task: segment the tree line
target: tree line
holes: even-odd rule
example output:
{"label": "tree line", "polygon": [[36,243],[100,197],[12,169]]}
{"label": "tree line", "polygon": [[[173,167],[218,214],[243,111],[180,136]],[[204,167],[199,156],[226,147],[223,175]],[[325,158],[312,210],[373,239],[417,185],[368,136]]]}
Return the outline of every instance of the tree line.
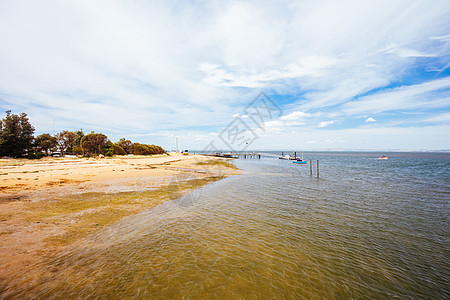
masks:
{"label": "tree line", "polygon": [[166,151],[160,146],[135,143],[123,138],[116,142],[111,142],[105,134],[92,132],[88,134],[84,134],[83,130],[73,131],[64,130],[54,135],[46,133],[34,137],[35,129],[30,122],[26,113],[16,114],[12,114],[9,109],[6,113],[6,117],[0,120],[0,157],[4,156],[16,158],[40,158],[50,155],[56,151],[60,151],[62,155],[78,155],[89,156],[102,154],[106,156],[135,154],[136,155],[145,155],[162,154]]}

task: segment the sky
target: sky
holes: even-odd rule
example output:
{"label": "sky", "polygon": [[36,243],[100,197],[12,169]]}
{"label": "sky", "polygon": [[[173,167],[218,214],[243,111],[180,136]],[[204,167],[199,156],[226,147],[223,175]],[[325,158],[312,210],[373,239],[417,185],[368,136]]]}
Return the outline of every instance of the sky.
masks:
{"label": "sky", "polygon": [[177,137],[180,148],[199,150],[209,148],[229,150],[450,150],[450,4],[449,0],[419,1],[403,0],[350,1],[140,1],[95,0],[59,1],[14,1],[0,0],[0,110],[27,113],[38,134],[82,129],[86,134],[92,131],[105,133],[113,142],[123,137],[139,142],[160,145],[169,150],[176,147]]}

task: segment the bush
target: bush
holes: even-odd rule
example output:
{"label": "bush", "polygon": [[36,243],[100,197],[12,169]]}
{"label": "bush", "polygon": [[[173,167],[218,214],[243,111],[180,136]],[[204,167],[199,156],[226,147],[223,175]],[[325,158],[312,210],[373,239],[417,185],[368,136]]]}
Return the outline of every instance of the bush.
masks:
{"label": "bush", "polygon": [[30,159],[41,159],[41,158],[46,156],[46,154],[42,152],[36,151],[32,151],[28,152],[25,156],[25,158]]}
{"label": "bush", "polygon": [[110,142],[104,147],[103,152],[103,154],[110,157],[114,155],[114,144]]}
{"label": "bush", "polygon": [[127,155],[127,152],[120,146],[116,144],[114,144],[113,147],[113,154],[116,155]]}
{"label": "bush", "polygon": [[148,145],[144,144],[134,143],[134,154],[137,155],[145,155],[164,154],[165,152],[166,151],[159,146],[153,145]]}
{"label": "bush", "polygon": [[83,151],[82,150],[80,146],[74,146],[72,149],[72,153],[76,155],[82,154]]}

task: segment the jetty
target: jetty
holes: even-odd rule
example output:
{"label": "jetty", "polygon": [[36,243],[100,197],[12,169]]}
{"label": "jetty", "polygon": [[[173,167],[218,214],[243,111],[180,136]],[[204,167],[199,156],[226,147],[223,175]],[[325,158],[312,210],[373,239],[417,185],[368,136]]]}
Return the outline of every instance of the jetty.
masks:
{"label": "jetty", "polygon": [[262,154],[253,152],[243,153],[232,153],[234,152],[226,153],[219,152],[214,154],[209,154],[209,155],[217,157],[225,158],[244,159],[261,159],[261,155]]}

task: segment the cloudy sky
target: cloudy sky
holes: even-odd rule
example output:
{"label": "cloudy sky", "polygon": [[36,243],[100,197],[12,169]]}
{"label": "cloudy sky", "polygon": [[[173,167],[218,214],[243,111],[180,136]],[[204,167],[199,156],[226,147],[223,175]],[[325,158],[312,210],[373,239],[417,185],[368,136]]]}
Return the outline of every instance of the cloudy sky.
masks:
{"label": "cloudy sky", "polygon": [[[333,149],[450,149],[450,1],[431,1],[333,1],[118,1],[112,0],[42,1],[0,0],[0,109],[27,113],[38,134],[45,132],[54,133],[65,129],[104,132],[113,142],[124,136],[135,141],[158,144],[168,149],[174,148],[176,135],[182,148],[201,149],[213,141],[217,148],[226,148],[220,133],[236,119],[244,122],[255,135],[247,149],[301,149],[310,150]],[[263,91],[280,110],[259,124],[252,123],[245,109]]]}

